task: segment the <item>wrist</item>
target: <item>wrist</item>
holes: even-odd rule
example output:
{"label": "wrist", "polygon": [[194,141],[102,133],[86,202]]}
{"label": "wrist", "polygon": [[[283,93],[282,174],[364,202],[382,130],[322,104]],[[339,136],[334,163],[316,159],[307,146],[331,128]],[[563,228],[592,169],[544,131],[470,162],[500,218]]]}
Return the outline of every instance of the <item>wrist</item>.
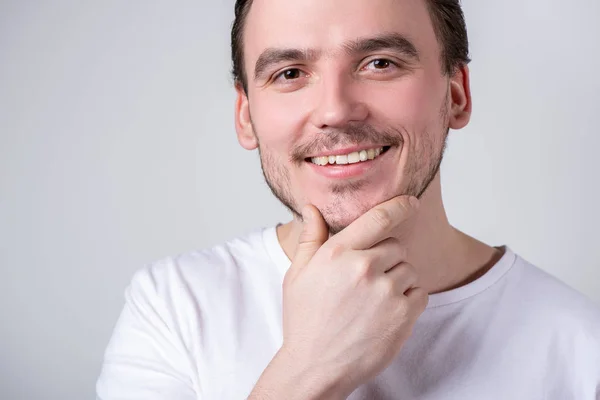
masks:
{"label": "wrist", "polygon": [[261,376],[248,400],[275,400],[283,398],[290,400],[345,400],[354,389],[346,386],[342,372],[334,369],[321,367],[304,362],[297,357],[293,353],[282,347],[269,364]]}

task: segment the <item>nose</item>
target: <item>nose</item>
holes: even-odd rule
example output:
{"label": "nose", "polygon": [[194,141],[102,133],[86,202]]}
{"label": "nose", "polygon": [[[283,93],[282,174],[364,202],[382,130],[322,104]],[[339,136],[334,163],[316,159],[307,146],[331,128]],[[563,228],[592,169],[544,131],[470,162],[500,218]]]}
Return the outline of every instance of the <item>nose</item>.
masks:
{"label": "nose", "polygon": [[314,108],[311,115],[311,123],[320,130],[328,128],[342,128],[353,122],[357,122],[364,121],[368,115],[368,109],[366,105],[360,97],[358,85],[351,77],[342,75],[335,76],[330,75],[323,78],[316,84]]}

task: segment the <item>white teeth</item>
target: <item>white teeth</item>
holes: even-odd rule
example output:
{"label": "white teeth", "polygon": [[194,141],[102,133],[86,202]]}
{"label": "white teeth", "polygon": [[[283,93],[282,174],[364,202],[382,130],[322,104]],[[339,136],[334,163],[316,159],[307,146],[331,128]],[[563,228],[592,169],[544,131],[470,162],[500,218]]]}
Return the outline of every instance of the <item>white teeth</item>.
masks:
{"label": "white teeth", "polygon": [[360,156],[358,152],[353,152],[348,155],[348,163],[351,164],[360,162]]}
{"label": "white teeth", "polygon": [[341,165],[352,164],[365,161],[374,159],[382,153],[383,149],[382,147],[374,149],[363,150],[359,152],[354,152],[347,155],[338,155],[336,156],[332,155],[328,156],[312,157],[311,160],[315,165],[325,166],[329,164],[336,164]]}
{"label": "white teeth", "polygon": [[336,156],[336,164],[348,164],[348,156],[346,155],[340,155]]}
{"label": "white teeth", "polygon": [[311,158],[311,161],[315,164],[324,166],[328,164],[328,157],[324,156],[326,157],[315,157]]}

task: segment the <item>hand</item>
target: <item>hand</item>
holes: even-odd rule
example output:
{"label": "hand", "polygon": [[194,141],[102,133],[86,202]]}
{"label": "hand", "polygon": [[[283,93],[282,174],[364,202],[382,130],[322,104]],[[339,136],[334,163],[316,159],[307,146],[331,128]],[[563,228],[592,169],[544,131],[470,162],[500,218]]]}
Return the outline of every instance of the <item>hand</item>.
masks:
{"label": "hand", "polygon": [[316,207],[308,206],[303,210],[304,226],[292,264],[285,276],[283,286],[283,345],[281,350],[295,363],[306,369],[329,374],[346,389],[348,395],[357,387],[373,378],[390,364],[412,332],[413,325],[427,305],[428,295],[423,289],[415,286],[418,278],[415,268],[406,262],[407,247],[400,240],[410,235],[411,221],[418,207],[410,202],[407,196],[394,198],[371,209],[342,231],[328,239],[328,229]]}

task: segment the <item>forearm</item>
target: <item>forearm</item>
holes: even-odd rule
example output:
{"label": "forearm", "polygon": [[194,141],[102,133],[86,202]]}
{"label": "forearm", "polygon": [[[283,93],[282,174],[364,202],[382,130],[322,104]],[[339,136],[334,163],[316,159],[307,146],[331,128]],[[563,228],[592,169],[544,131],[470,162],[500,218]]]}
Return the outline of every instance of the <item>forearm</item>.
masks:
{"label": "forearm", "polygon": [[343,386],[343,378],[322,369],[314,367],[304,367],[284,352],[280,350],[262,374],[247,400],[278,400],[282,399],[291,400],[345,400],[352,390]]}

